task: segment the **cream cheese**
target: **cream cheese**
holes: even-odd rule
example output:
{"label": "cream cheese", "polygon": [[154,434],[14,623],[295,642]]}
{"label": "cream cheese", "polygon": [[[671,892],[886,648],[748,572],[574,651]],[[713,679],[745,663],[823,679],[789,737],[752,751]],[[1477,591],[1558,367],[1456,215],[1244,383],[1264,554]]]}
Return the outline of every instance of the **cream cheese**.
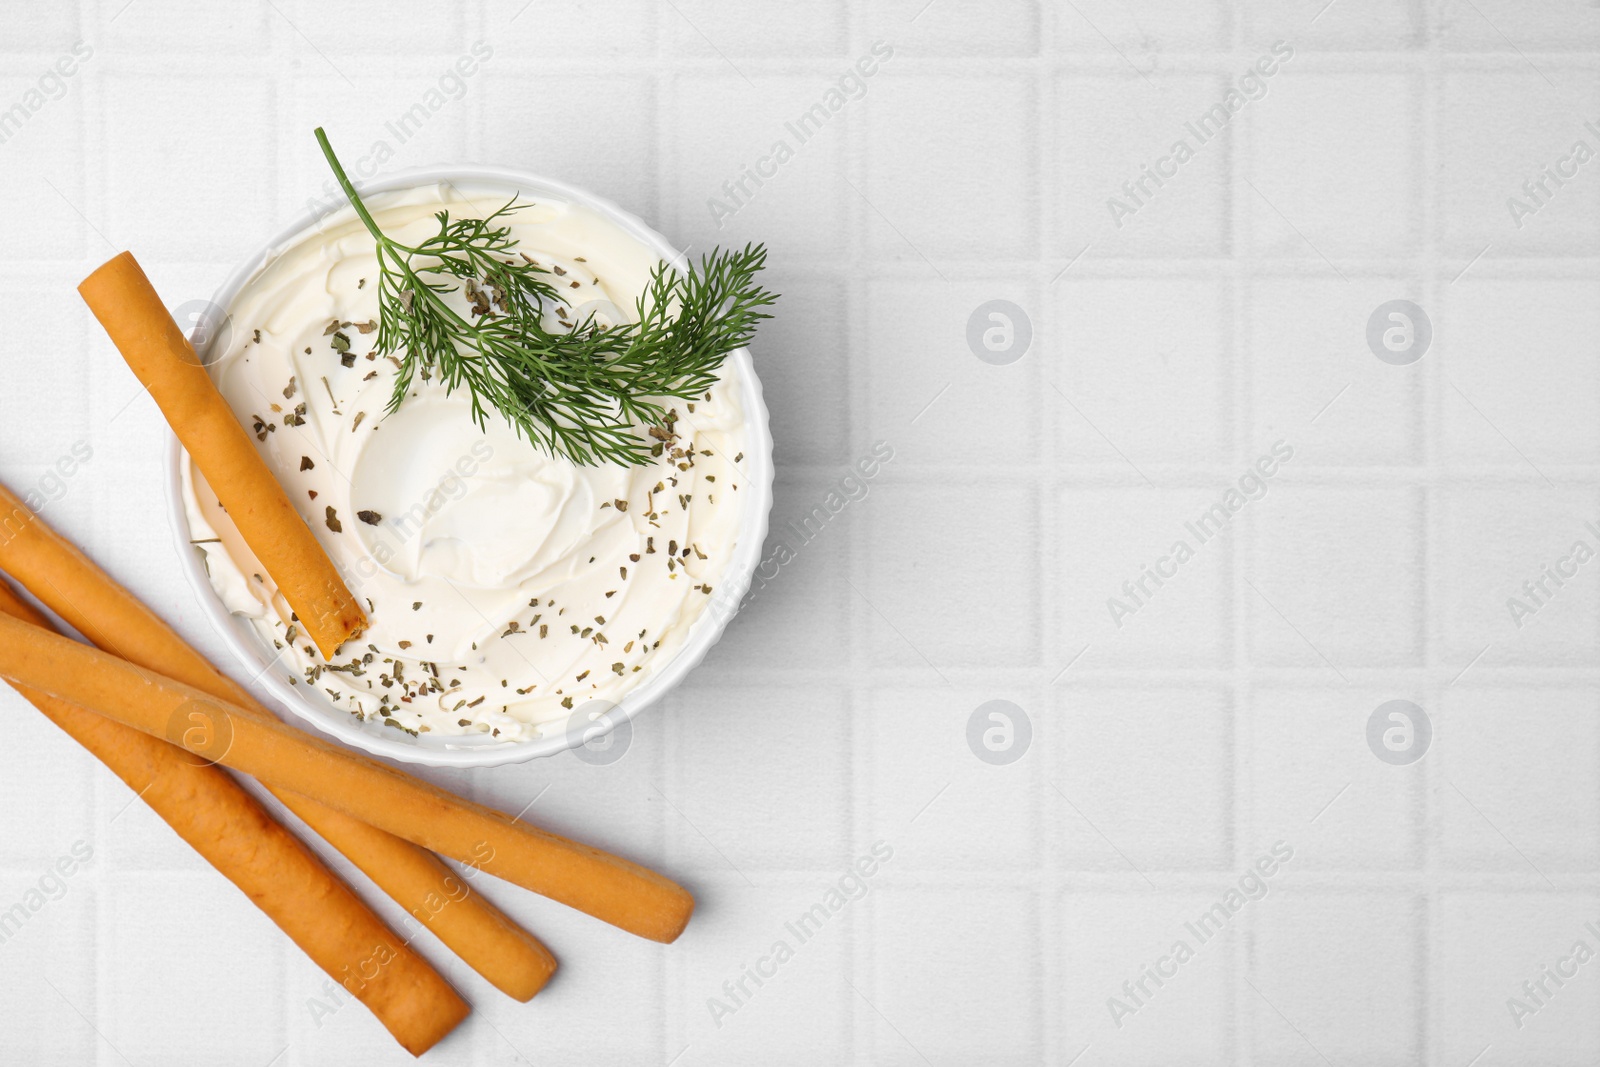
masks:
{"label": "cream cheese", "polygon": [[[233,299],[226,345],[208,367],[223,395],[369,615],[368,630],[325,664],[191,462],[183,464],[184,501],[193,539],[204,549],[211,583],[230,612],[245,618],[280,655],[271,668],[334,706],[362,718],[433,735],[487,734],[504,741],[529,740],[614,704],[672,657],[709,603],[737,539],[745,436],[736,373],[730,365],[706,397],[667,405],[677,414],[659,458],[641,467],[581,466],[543,454],[492,413],[486,431],[473,422],[467,393],[417,379],[399,410],[385,417],[397,363],[374,355],[378,269],[374,241],[348,207],[279,250]],[[651,249],[601,215],[574,203],[526,198],[510,222],[522,251],[553,272],[573,311],[629,319],[658,259]],[[445,184],[371,196],[366,204],[385,233],[413,244],[436,229],[435,212],[482,218],[504,201]]]}

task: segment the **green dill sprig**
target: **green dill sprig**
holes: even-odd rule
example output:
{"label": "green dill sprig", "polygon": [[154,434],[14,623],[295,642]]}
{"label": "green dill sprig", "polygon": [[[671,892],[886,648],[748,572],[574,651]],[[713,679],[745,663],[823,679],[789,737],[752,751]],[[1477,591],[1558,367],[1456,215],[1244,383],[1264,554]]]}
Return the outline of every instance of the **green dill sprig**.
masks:
{"label": "green dill sprig", "polygon": [[[635,307],[635,322],[602,325],[592,311],[562,331],[547,329],[546,321],[568,305],[549,272],[520,253],[506,218],[521,207],[514,199],[483,219],[452,219],[447,211],[437,212],[438,231],[416,245],[404,245],[382,233],[336,157],[322,128],[315,136],[344,193],[377,244],[379,323],[374,352],[398,359],[399,372],[386,414],[400,407],[417,376],[440,378],[447,390],[467,389],[475,422],[485,429],[491,408],[537,448],[580,464],[644,465],[663,449],[638,431],[667,424],[666,400],[698,400],[714,385],[725,356],[748,344],[776,297],[753,280],[765,265],[765,246],[749,245],[737,252],[714,250],[683,274],[660,262]],[[464,314],[448,296],[463,291],[469,306]]]}

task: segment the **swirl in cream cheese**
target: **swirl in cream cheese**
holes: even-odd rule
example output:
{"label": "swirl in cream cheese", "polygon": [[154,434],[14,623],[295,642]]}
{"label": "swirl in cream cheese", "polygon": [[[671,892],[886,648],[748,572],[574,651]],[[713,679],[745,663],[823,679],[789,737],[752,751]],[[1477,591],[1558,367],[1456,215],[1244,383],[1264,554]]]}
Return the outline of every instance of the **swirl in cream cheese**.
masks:
{"label": "swirl in cream cheese", "polygon": [[[737,539],[744,430],[735,372],[730,365],[708,395],[693,402],[672,401],[673,421],[654,432],[661,454],[647,467],[581,466],[539,452],[495,415],[481,431],[463,390],[448,396],[437,381],[417,380],[400,409],[384,417],[398,365],[373,354],[378,268],[373,240],[347,208],[282,248],[247,282],[229,308],[231,343],[209,364],[213,378],[286,491],[370,614],[370,627],[324,664],[193,464],[184,463],[184,497],[193,539],[206,551],[209,579],[226,606],[281,652],[273,668],[345,712],[414,732],[524,740],[560,727],[595,701],[616,702],[674,654],[706,607]],[[574,308],[618,319],[643,293],[658,257],[632,235],[581,205],[537,198],[511,217],[520,249],[551,271]],[[366,201],[381,227],[400,242],[415,243],[436,228],[434,213],[481,218],[505,201],[504,194],[470,195],[452,184],[374,195]]]}

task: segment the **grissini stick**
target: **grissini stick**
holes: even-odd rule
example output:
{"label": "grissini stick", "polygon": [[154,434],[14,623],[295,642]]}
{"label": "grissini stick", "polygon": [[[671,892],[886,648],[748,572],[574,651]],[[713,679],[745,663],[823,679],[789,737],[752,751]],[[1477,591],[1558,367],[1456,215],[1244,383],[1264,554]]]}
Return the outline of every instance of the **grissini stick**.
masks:
{"label": "grissini stick", "polygon": [[[194,758],[177,747],[38,690],[12,682],[19,693],[60,728],[105,764],[190,846],[239,889],[325,972],[366,1005],[407,1051],[419,1057],[453,1029],[471,1010],[455,991],[326,866],[222,769]],[[0,611],[8,621],[46,635],[46,620],[0,580]]]}
{"label": "grissini stick", "polygon": [[[549,981],[557,962],[544,945],[520,927],[428,851],[317,802],[279,790],[268,790],[476,971],[512,998],[526,1002]],[[135,664],[157,671],[267,718],[271,714],[242,687],[216,669],[153,612],[4,487],[0,485],[0,568],[99,648]]]}
{"label": "grissini stick", "polygon": [[429,851],[312,800],[286,791],[273,789],[273,795],[353,863],[459,957],[504,994],[526,1003],[547,984],[557,967],[556,960],[543,943],[512,920]]}
{"label": "grissini stick", "polygon": [[366,615],[327,555],[261,457],[132,255],[124,251],[100,267],[81,283],[78,290],[138,379],[144,384],[247,543],[258,558],[325,659],[331,660],[341,643],[366,629]]}
{"label": "grissini stick", "polygon": [[670,943],[683,931],[693,911],[694,900],[684,888],[655,872],[592,847],[546,832],[505,814],[451,794],[367,756],[353,752],[86,645],[7,616],[0,616],[0,677],[32,687],[183,747],[276,787],[305,796],[435,852],[473,866],[648,939]]}

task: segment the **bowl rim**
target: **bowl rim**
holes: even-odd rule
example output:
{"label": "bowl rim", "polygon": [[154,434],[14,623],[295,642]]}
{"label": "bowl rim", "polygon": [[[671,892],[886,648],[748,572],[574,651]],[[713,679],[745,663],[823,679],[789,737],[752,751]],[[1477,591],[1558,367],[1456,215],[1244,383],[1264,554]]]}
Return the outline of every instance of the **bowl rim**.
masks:
{"label": "bowl rim", "polygon": [[[471,742],[418,738],[363,723],[349,713],[309,699],[270,668],[275,657],[245,619],[230,614],[208,578],[204,550],[193,544],[182,492],[182,469],[188,453],[168,426],[164,460],[168,515],[182,569],[201,609],[237,661],[279,705],[323,733],[372,755],[433,767],[494,767],[553,756],[613,732],[659,701],[698,665],[727,629],[753,579],[768,530],[774,472],[769,415],[748,347],[729,354],[728,360],[739,370],[747,436],[745,486],[752,491],[741,495],[742,514],[735,549],[717,587],[725,592],[703,611],[676,653],[615,705],[615,710],[579,730],[570,729],[529,741]],[[376,194],[438,184],[496,184],[521,194],[562,199],[592,209],[681,269],[688,264],[685,255],[636,215],[609,200],[575,186],[513,167],[471,164],[415,166],[354,183],[361,194]],[[343,198],[313,203],[236,267],[213,294],[210,306],[225,313],[243,286],[290,243],[348,205]]]}

